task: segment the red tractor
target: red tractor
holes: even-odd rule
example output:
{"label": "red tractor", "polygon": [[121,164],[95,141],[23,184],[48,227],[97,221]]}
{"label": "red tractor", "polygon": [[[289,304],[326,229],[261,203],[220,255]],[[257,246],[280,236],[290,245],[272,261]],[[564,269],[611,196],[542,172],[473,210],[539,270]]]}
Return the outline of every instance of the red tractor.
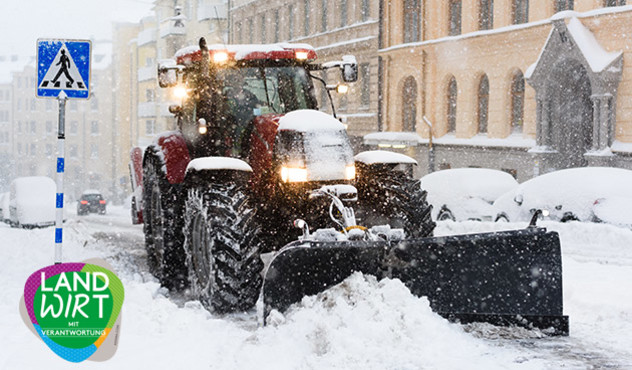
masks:
{"label": "red tractor", "polygon": [[[344,83],[357,80],[357,65],[352,55],[340,61],[317,64],[314,48],[303,44],[246,45],[207,45],[202,38],[198,46],[178,50],[174,60],[162,61],[158,67],[159,86],[184,90],[182,103],[169,109],[176,116],[177,130],[161,134],[144,152],[133,148],[131,165],[134,188],[133,221],[143,222],[149,268],[167,287],[178,288],[188,284],[195,295],[205,306],[220,313],[253,307],[262,289],[267,312],[275,308],[282,309],[305,294],[310,294],[345,278],[352,271],[393,276],[412,283],[411,292],[428,296],[426,286],[439,291],[456,278],[445,275],[449,269],[479,280],[498,262],[488,259],[516,248],[527,254],[540,254],[543,243],[548,260],[533,259],[501,265],[501,276],[536,267],[546,271],[536,288],[528,288],[533,277],[521,275],[508,283],[519,297],[509,299],[507,291],[497,292],[498,301],[508,299],[509,303],[485,305],[503,311],[522,298],[522,293],[552,296],[550,303],[524,301],[516,314],[538,316],[542,307],[560,323],[561,332],[568,323],[561,311],[561,263],[557,235],[538,228],[517,231],[508,235],[483,234],[477,238],[464,235],[448,249],[470,255],[472,261],[459,261],[451,254],[450,263],[430,263],[441,255],[429,244],[445,246],[443,239],[431,238],[434,228],[425,194],[409,170],[417,162],[399,153],[376,151],[354,155],[343,124],[333,116],[318,111],[314,80],[328,92],[333,88],[313,73],[337,67]],[[490,312],[481,313],[468,302],[495,294],[493,285],[473,290],[464,285],[450,297],[429,296],[435,307],[453,307],[452,301],[460,299],[457,305],[472,320],[486,319]],[[277,251],[263,276],[262,253]],[[485,253],[471,253],[473,244],[490,247]],[[423,275],[439,279],[440,286],[430,285]],[[466,316],[448,309],[448,313],[466,321]],[[511,307],[504,314],[514,315]]]}

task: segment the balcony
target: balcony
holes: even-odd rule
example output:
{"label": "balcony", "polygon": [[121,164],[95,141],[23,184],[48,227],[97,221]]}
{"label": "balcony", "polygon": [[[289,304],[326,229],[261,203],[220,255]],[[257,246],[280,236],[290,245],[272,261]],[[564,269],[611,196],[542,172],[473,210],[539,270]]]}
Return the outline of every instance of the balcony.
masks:
{"label": "balcony", "polygon": [[208,19],[226,19],[228,14],[227,9],[227,4],[223,3],[219,3],[211,4],[210,1],[205,1],[199,3],[197,10],[197,20],[200,21]]}
{"label": "balcony", "polygon": [[152,66],[148,67],[138,68],[138,81],[141,82],[151,80],[156,78],[157,72],[156,68],[155,66]]}
{"label": "balcony", "polygon": [[160,28],[160,38],[165,38],[171,36],[173,36],[186,35],[186,31],[185,27],[179,26],[175,26],[172,21],[170,21],[163,23]]}
{"label": "balcony", "polygon": [[154,102],[143,102],[138,104],[138,117],[144,118],[145,117],[155,117],[156,115],[156,103]]}
{"label": "balcony", "polygon": [[137,42],[139,47],[147,44],[156,42],[156,30],[155,28],[152,28],[141,31],[138,35]]}

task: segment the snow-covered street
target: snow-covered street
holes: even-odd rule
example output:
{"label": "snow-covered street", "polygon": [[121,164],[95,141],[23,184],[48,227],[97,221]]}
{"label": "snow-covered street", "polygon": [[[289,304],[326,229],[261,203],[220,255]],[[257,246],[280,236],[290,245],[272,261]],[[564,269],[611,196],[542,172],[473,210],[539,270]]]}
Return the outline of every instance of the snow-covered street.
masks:
{"label": "snow-covered street", "polygon": [[[282,316],[275,317],[272,325],[263,328],[258,325],[256,312],[220,316],[209,313],[198,302],[189,300],[186,293],[168,294],[146,270],[142,227],[130,225],[128,209],[109,207],[106,216],[91,215],[77,218],[69,209],[64,234],[64,261],[80,261],[93,257],[105,257],[113,266],[126,288],[120,344],[116,355],[106,363],[84,362],[81,366],[86,368],[219,369],[407,369],[516,368],[521,369],[564,368],[579,369],[632,367],[632,299],[632,231],[603,224],[571,223],[542,223],[547,227],[560,233],[563,254],[565,314],[570,316],[570,337],[542,337],[540,332],[496,327],[481,324],[466,326],[450,323],[431,312],[426,299],[412,296],[399,281],[377,281],[371,276],[354,275],[338,286],[317,296],[305,298],[302,303]],[[67,368],[69,363],[52,353],[24,325],[18,314],[18,303],[27,277],[38,268],[51,264],[53,259],[53,228],[29,230],[14,229],[2,224],[0,228],[0,264],[3,298],[0,302],[0,325],[4,333],[0,341],[0,369]],[[442,235],[524,227],[522,224],[463,222],[443,222],[438,225],[436,235]]]}

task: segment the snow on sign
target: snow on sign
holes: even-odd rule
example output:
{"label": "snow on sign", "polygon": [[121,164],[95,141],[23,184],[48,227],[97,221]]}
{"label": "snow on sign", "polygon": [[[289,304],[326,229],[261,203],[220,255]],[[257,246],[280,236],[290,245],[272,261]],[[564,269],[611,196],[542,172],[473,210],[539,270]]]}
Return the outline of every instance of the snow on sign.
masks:
{"label": "snow on sign", "polygon": [[57,97],[63,90],[68,98],[83,99],[88,99],[90,95],[91,42],[87,40],[40,39],[37,42],[37,64],[38,76],[36,97]]}

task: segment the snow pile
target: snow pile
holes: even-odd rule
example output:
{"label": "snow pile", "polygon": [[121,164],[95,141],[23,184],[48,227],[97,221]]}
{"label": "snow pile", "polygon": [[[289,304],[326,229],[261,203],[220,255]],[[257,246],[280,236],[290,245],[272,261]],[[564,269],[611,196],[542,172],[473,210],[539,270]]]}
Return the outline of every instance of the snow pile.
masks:
{"label": "snow pile", "polygon": [[15,207],[17,213],[11,216],[12,222],[16,222],[23,225],[29,225],[50,224],[54,223],[56,211],[55,205],[56,193],[56,184],[52,179],[42,176],[35,176],[31,177],[22,177],[12,180],[10,194],[10,207]]}
{"label": "snow pile", "polygon": [[[273,328],[266,328],[257,332],[258,341],[266,342],[281,341],[281,347],[300,347],[308,350],[315,356],[311,364],[312,368],[374,369],[462,368],[464,363],[471,368],[487,368],[505,366],[518,366],[519,356],[515,353],[495,348],[466,334],[460,325],[451,323],[432,312],[427,299],[414,297],[401,281],[386,279],[378,282],[374,277],[355,273],[340,284],[315,296],[307,297],[289,309],[285,316],[277,314],[271,318]],[[535,362],[524,365],[537,367]]]}

